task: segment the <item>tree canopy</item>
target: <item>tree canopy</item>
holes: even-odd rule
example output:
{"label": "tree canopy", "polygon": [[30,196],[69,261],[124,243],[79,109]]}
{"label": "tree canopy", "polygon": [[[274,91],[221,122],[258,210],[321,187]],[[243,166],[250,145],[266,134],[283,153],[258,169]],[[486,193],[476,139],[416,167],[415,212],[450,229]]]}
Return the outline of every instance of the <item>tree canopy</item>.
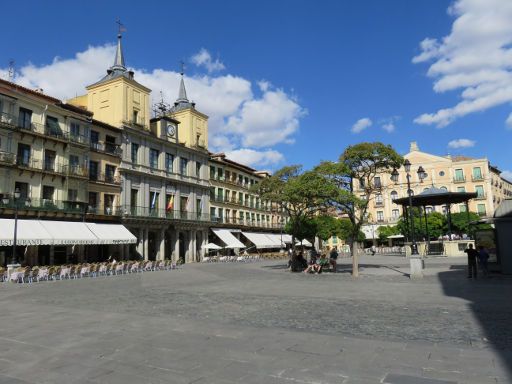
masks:
{"label": "tree canopy", "polygon": [[351,246],[353,261],[352,276],[358,276],[358,261],[355,246],[362,226],[367,220],[368,205],[375,195],[381,188],[381,180],[377,181],[376,177],[399,167],[403,164],[403,159],[391,146],[378,142],[372,143],[361,143],[347,147],[340,157],[338,162],[323,162],[315,168],[315,171],[322,175],[328,187],[329,197],[326,201],[328,205],[346,216],[351,224],[350,230],[351,234],[348,239]]}
{"label": "tree canopy", "polygon": [[285,213],[289,220],[288,230],[291,234],[293,239],[292,246],[295,247],[295,237],[301,237],[301,226],[304,225],[326,207],[325,202],[328,196],[329,191],[323,178],[317,172],[311,171],[307,171],[303,172],[301,165],[293,165],[284,167],[271,176],[262,180],[260,183],[253,186],[252,190],[260,195],[262,200],[270,201],[273,206]]}

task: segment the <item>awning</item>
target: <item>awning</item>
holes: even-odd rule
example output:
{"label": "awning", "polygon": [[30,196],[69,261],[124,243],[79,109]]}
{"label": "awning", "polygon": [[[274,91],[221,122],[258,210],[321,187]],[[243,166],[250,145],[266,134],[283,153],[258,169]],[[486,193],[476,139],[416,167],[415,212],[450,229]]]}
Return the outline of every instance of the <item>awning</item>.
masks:
{"label": "awning", "polygon": [[53,239],[52,245],[58,245],[99,244],[98,239],[84,222],[54,221],[44,221],[40,220],[41,225],[43,226]]}
{"label": "awning", "polygon": [[267,236],[274,246],[274,248],[282,248],[284,245],[284,234],[283,236],[283,240],[281,243],[281,234],[265,234],[265,236]]}
{"label": "awning", "polygon": [[[25,220],[19,219],[17,225],[17,245],[25,246],[49,245],[53,244],[53,238],[40,223],[38,220]],[[13,246],[14,228],[14,219],[0,219],[0,246]]]}
{"label": "awning", "polygon": [[236,237],[231,234],[230,230],[226,229],[212,229],[215,235],[216,235],[226,244],[226,248],[245,248],[245,245],[239,241]]}
{"label": "awning", "polygon": [[265,235],[267,234],[262,233],[246,232],[242,232],[243,235],[257,247],[255,248],[261,249],[272,248],[276,248],[276,246],[274,242],[270,240],[268,236]]}
{"label": "awning", "polygon": [[[34,220],[19,219],[17,225],[17,245],[24,246],[53,245],[70,245],[111,244],[127,244],[137,242],[136,237],[131,234],[123,225],[117,224],[103,224],[65,221],[56,221]],[[14,219],[0,219],[0,246],[9,246],[13,245],[14,230]]]}
{"label": "awning", "polygon": [[213,243],[209,243],[203,246],[200,248],[210,250],[216,250],[221,249],[223,248],[218,245]]}
{"label": "awning", "polygon": [[91,232],[96,236],[97,240],[96,244],[129,244],[136,243],[137,239],[127,228],[120,224],[109,224],[89,223],[85,223]]}
{"label": "awning", "polygon": [[288,234],[283,234],[282,237],[284,243],[288,243],[291,244],[292,242],[292,236]]}
{"label": "awning", "polygon": [[296,245],[301,245],[307,247],[311,247],[313,246],[312,243],[311,243],[306,239],[301,240],[303,241],[298,241],[297,240]]}

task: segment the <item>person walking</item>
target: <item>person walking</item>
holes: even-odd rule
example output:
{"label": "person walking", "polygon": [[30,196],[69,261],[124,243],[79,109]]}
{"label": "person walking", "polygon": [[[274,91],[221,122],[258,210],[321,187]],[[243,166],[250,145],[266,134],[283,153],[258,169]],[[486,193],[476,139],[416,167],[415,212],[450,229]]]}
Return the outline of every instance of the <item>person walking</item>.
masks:
{"label": "person walking", "polygon": [[489,254],[484,247],[485,246],[480,245],[478,248],[478,259],[480,268],[484,277],[488,277],[488,264]]}
{"label": "person walking", "polygon": [[464,251],[467,254],[468,258],[468,278],[477,278],[477,260],[479,253],[473,248],[473,244],[469,244],[468,248]]}
{"label": "person walking", "polygon": [[338,253],[336,249],[336,247],[333,247],[330,252],[329,256],[330,260],[329,261],[333,268],[333,272],[336,273],[337,271],[337,263]]}

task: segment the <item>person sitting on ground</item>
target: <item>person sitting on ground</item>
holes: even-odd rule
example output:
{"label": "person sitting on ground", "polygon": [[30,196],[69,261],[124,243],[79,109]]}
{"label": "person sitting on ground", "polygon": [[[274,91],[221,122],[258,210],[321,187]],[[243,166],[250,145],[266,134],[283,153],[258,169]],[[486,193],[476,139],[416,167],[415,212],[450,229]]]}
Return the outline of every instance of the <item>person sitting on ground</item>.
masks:
{"label": "person sitting on ground", "polygon": [[327,261],[327,259],[325,259],[325,254],[322,254],[322,255],[319,259],[312,262],[311,261],[309,265],[304,271],[304,273],[315,273],[317,274],[321,272],[321,269],[322,267],[320,263],[322,257]]}
{"label": "person sitting on ground", "polygon": [[328,268],[330,262],[329,261],[327,258],[325,253],[324,253],[319,257],[321,258],[317,261],[317,265],[319,266],[317,269],[317,273],[321,273],[324,268]]}
{"label": "person sitting on ground", "polygon": [[329,257],[329,261],[330,263],[333,267],[333,272],[336,273],[337,269],[337,263],[338,253],[335,247],[333,247],[330,252]]}

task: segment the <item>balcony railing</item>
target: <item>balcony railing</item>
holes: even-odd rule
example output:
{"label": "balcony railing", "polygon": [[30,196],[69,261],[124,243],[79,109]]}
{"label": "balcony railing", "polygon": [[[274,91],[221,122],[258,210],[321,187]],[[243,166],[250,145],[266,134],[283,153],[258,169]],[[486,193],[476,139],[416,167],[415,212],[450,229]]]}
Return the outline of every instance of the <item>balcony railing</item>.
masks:
{"label": "balcony railing", "polygon": [[89,180],[93,182],[107,184],[119,185],[121,184],[121,180],[120,176],[107,173],[89,173]]}
{"label": "balcony railing", "polygon": [[382,207],[384,206],[384,202],[382,201],[375,201],[374,206],[377,207]]}
{"label": "balcony railing", "polygon": [[13,198],[9,196],[9,202],[4,205],[4,198],[0,199],[0,208],[9,209],[13,209],[17,206],[18,210],[30,210],[41,211],[56,212],[73,213],[77,214],[84,213],[84,203],[77,201],[31,198],[20,198],[15,202]]}
{"label": "balcony railing", "polygon": [[101,204],[97,204],[99,205],[88,205],[87,208],[87,213],[90,214],[101,215],[114,216],[118,216],[122,213],[120,207],[114,206],[108,206]]}
{"label": "balcony railing", "polygon": [[122,153],[122,151],[119,145],[111,143],[107,143],[91,142],[90,144],[90,148],[95,151],[98,152],[105,153],[113,156],[120,157],[121,157]]}
{"label": "balcony railing", "polygon": [[472,181],[483,181],[484,179],[483,175],[472,175]]}
{"label": "balcony railing", "polygon": [[454,183],[462,183],[466,181],[466,179],[464,175],[460,176],[455,176],[453,180]]}
{"label": "balcony railing", "polygon": [[259,220],[261,221],[255,220],[239,218],[212,216],[211,221],[220,224],[231,224],[250,227],[269,228],[278,229],[282,227],[278,224],[274,224],[270,222]]}
{"label": "balcony railing", "polygon": [[210,215],[199,212],[195,212],[177,211],[174,210],[168,211],[162,208],[154,208],[138,206],[124,206],[118,208],[119,212],[125,217],[154,218],[172,220],[193,221],[210,222]]}
{"label": "balcony railing", "polygon": [[87,145],[90,139],[86,136],[78,134],[74,134],[61,130],[60,125],[57,127],[52,127],[48,125],[35,122],[31,122],[19,121],[18,115],[10,114],[2,112],[0,115],[0,127],[5,127],[22,131],[37,133],[43,135],[59,140],[78,144]]}

